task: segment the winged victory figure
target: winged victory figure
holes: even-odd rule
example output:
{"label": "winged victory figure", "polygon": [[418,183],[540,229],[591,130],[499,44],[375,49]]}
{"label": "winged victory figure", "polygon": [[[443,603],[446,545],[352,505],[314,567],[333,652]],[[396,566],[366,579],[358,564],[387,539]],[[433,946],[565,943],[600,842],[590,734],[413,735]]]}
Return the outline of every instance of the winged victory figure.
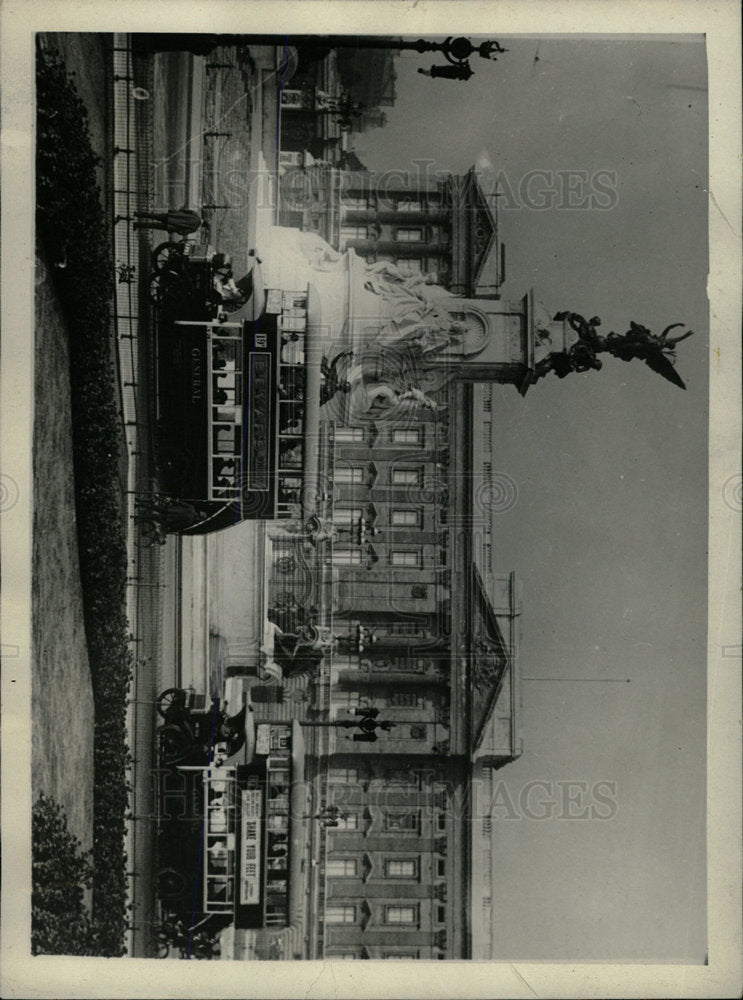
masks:
{"label": "winged victory figure", "polygon": [[674,323],[665,328],[660,335],[654,335],[648,328],[631,321],[629,331],[623,336],[612,333],[607,336],[607,349],[614,356],[626,361],[641,359],[654,371],[684,390],[686,385],[674,368],[676,345],[694,333],[690,330],[680,336],[668,337],[671,330],[684,326],[684,323]]}

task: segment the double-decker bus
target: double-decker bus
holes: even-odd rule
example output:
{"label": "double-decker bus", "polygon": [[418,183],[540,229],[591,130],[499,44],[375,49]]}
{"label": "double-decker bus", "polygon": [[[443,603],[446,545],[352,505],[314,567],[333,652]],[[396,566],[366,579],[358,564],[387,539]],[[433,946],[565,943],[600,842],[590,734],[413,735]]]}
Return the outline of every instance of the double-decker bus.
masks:
{"label": "double-decker bus", "polygon": [[158,792],[159,827],[157,848],[159,893],[163,906],[189,926],[208,918],[214,928],[228,926],[279,929],[288,926],[302,901],[301,870],[304,829],[302,810],[306,798],[303,743],[299,723],[260,725],[252,748],[221,763],[164,767],[159,771]]}
{"label": "double-decker bus", "polygon": [[155,287],[157,344],[157,458],[159,491],[172,501],[164,514],[167,529],[185,534],[206,533],[246,519],[271,519],[289,516],[300,502],[303,469],[305,385],[304,344],[306,325],[307,290],[274,292],[268,306],[260,282],[259,264],[253,268],[249,299],[232,312],[214,288],[226,255],[198,245],[189,252],[169,253],[164,264],[156,259],[152,282]]}

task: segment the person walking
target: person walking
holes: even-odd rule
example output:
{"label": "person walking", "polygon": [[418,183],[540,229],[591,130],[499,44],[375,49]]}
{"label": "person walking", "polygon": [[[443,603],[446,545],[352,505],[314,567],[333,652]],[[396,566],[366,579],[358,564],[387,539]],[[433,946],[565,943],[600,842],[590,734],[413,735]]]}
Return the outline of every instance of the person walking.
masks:
{"label": "person walking", "polygon": [[136,220],[133,224],[134,229],[143,229],[148,228],[165,230],[169,233],[173,233],[185,236],[200,229],[203,223],[202,219],[199,213],[184,206],[183,208],[160,213],[137,211],[133,213]]}

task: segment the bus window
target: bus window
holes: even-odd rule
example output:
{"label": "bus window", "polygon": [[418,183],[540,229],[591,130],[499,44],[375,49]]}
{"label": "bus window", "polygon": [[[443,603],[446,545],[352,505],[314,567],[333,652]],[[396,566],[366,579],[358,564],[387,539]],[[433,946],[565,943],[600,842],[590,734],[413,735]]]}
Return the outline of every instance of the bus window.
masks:
{"label": "bus window", "polygon": [[296,503],[300,502],[301,498],[302,478],[295,476],[279,476],[278,492],[279,496],[279,502],[284,503]]}
{"label": "bus window", "polygon": [[282,400],[281,403],[279,419],[279,430],[282,434],[286,433],[301,434],[303,430],[303,407],[301,404]]}
{"label": "bus window", "polygon": [[212,371],[241,371],[241,341],[221,338],[212,338]]}
{"label": "bus window", "polygon": [[214,833],[226,833],[228,829],[228,817],[226,812],[222,809],[216,809],[209,812],[209,832]]}
{"label": "bus window", "polygon": [[304,387],[305,381],[303,368],[282,368],[280,372],[279,390],[279,394],[282,399],[297,401],[303,401],[304,397]]}
{"label": "bus window", "polygon": [[228,457],[241,454],[242,441],[240,428],[233,426],[227,427],[215,426],[212,430],[213,437],[212,446],[212,451],[214,455],[224,455]]}
{"label": "bus window", "polygon": [[212,460],[212,479],[215,485],[222,486],[235,486],[239,480],[240,474],[240,461],[239,457],[235,456],[230,458],[217,457]]}
{"label": "bus window", "polygon": [[207,906],[211,903],[225,903],[232,899],[233,883],[225,876],[215,876],[207,879]]}
{"label": "bus window", "polygon": [[242,419],[241,409],[239,407],[219,406],[214,406],[212,412],[213,423],[223,423],[240,424]]}
{"label": "bus window", "polygon": [[220,404],[237,405],[241,403],[242,399],[242,394],[241,390],[242,378],[238,372],[215,373],[212,378],[212,398],[214,403]]}
{"label": "bus window", "polygon": [[301,469],[303,458],[303,447],[301,439],[290,438],[281,442],[279,458],[279,467],[282,469]]}
{"label": "bus window", "polygon": [[303,365],[305,360],[304,345],[304,338],[295,333],[291,335],[292,339],[282,345],[281,352],[281,363],[292,365]]}

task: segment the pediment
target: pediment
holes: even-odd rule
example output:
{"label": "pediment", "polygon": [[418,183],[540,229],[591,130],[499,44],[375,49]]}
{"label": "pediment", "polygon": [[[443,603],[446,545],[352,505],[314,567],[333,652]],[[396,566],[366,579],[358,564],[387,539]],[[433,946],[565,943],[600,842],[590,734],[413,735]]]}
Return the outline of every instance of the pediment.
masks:
{"label": "pediment", "polygon": [[486,261],[497,242],[497,224],[495,216],[488,204],[484,193],[478,181],[473,167],[466,176],[466,194],[465,207],[468,224],[468,242],[470,258],[469,268],[473,290],[477,285]]}

